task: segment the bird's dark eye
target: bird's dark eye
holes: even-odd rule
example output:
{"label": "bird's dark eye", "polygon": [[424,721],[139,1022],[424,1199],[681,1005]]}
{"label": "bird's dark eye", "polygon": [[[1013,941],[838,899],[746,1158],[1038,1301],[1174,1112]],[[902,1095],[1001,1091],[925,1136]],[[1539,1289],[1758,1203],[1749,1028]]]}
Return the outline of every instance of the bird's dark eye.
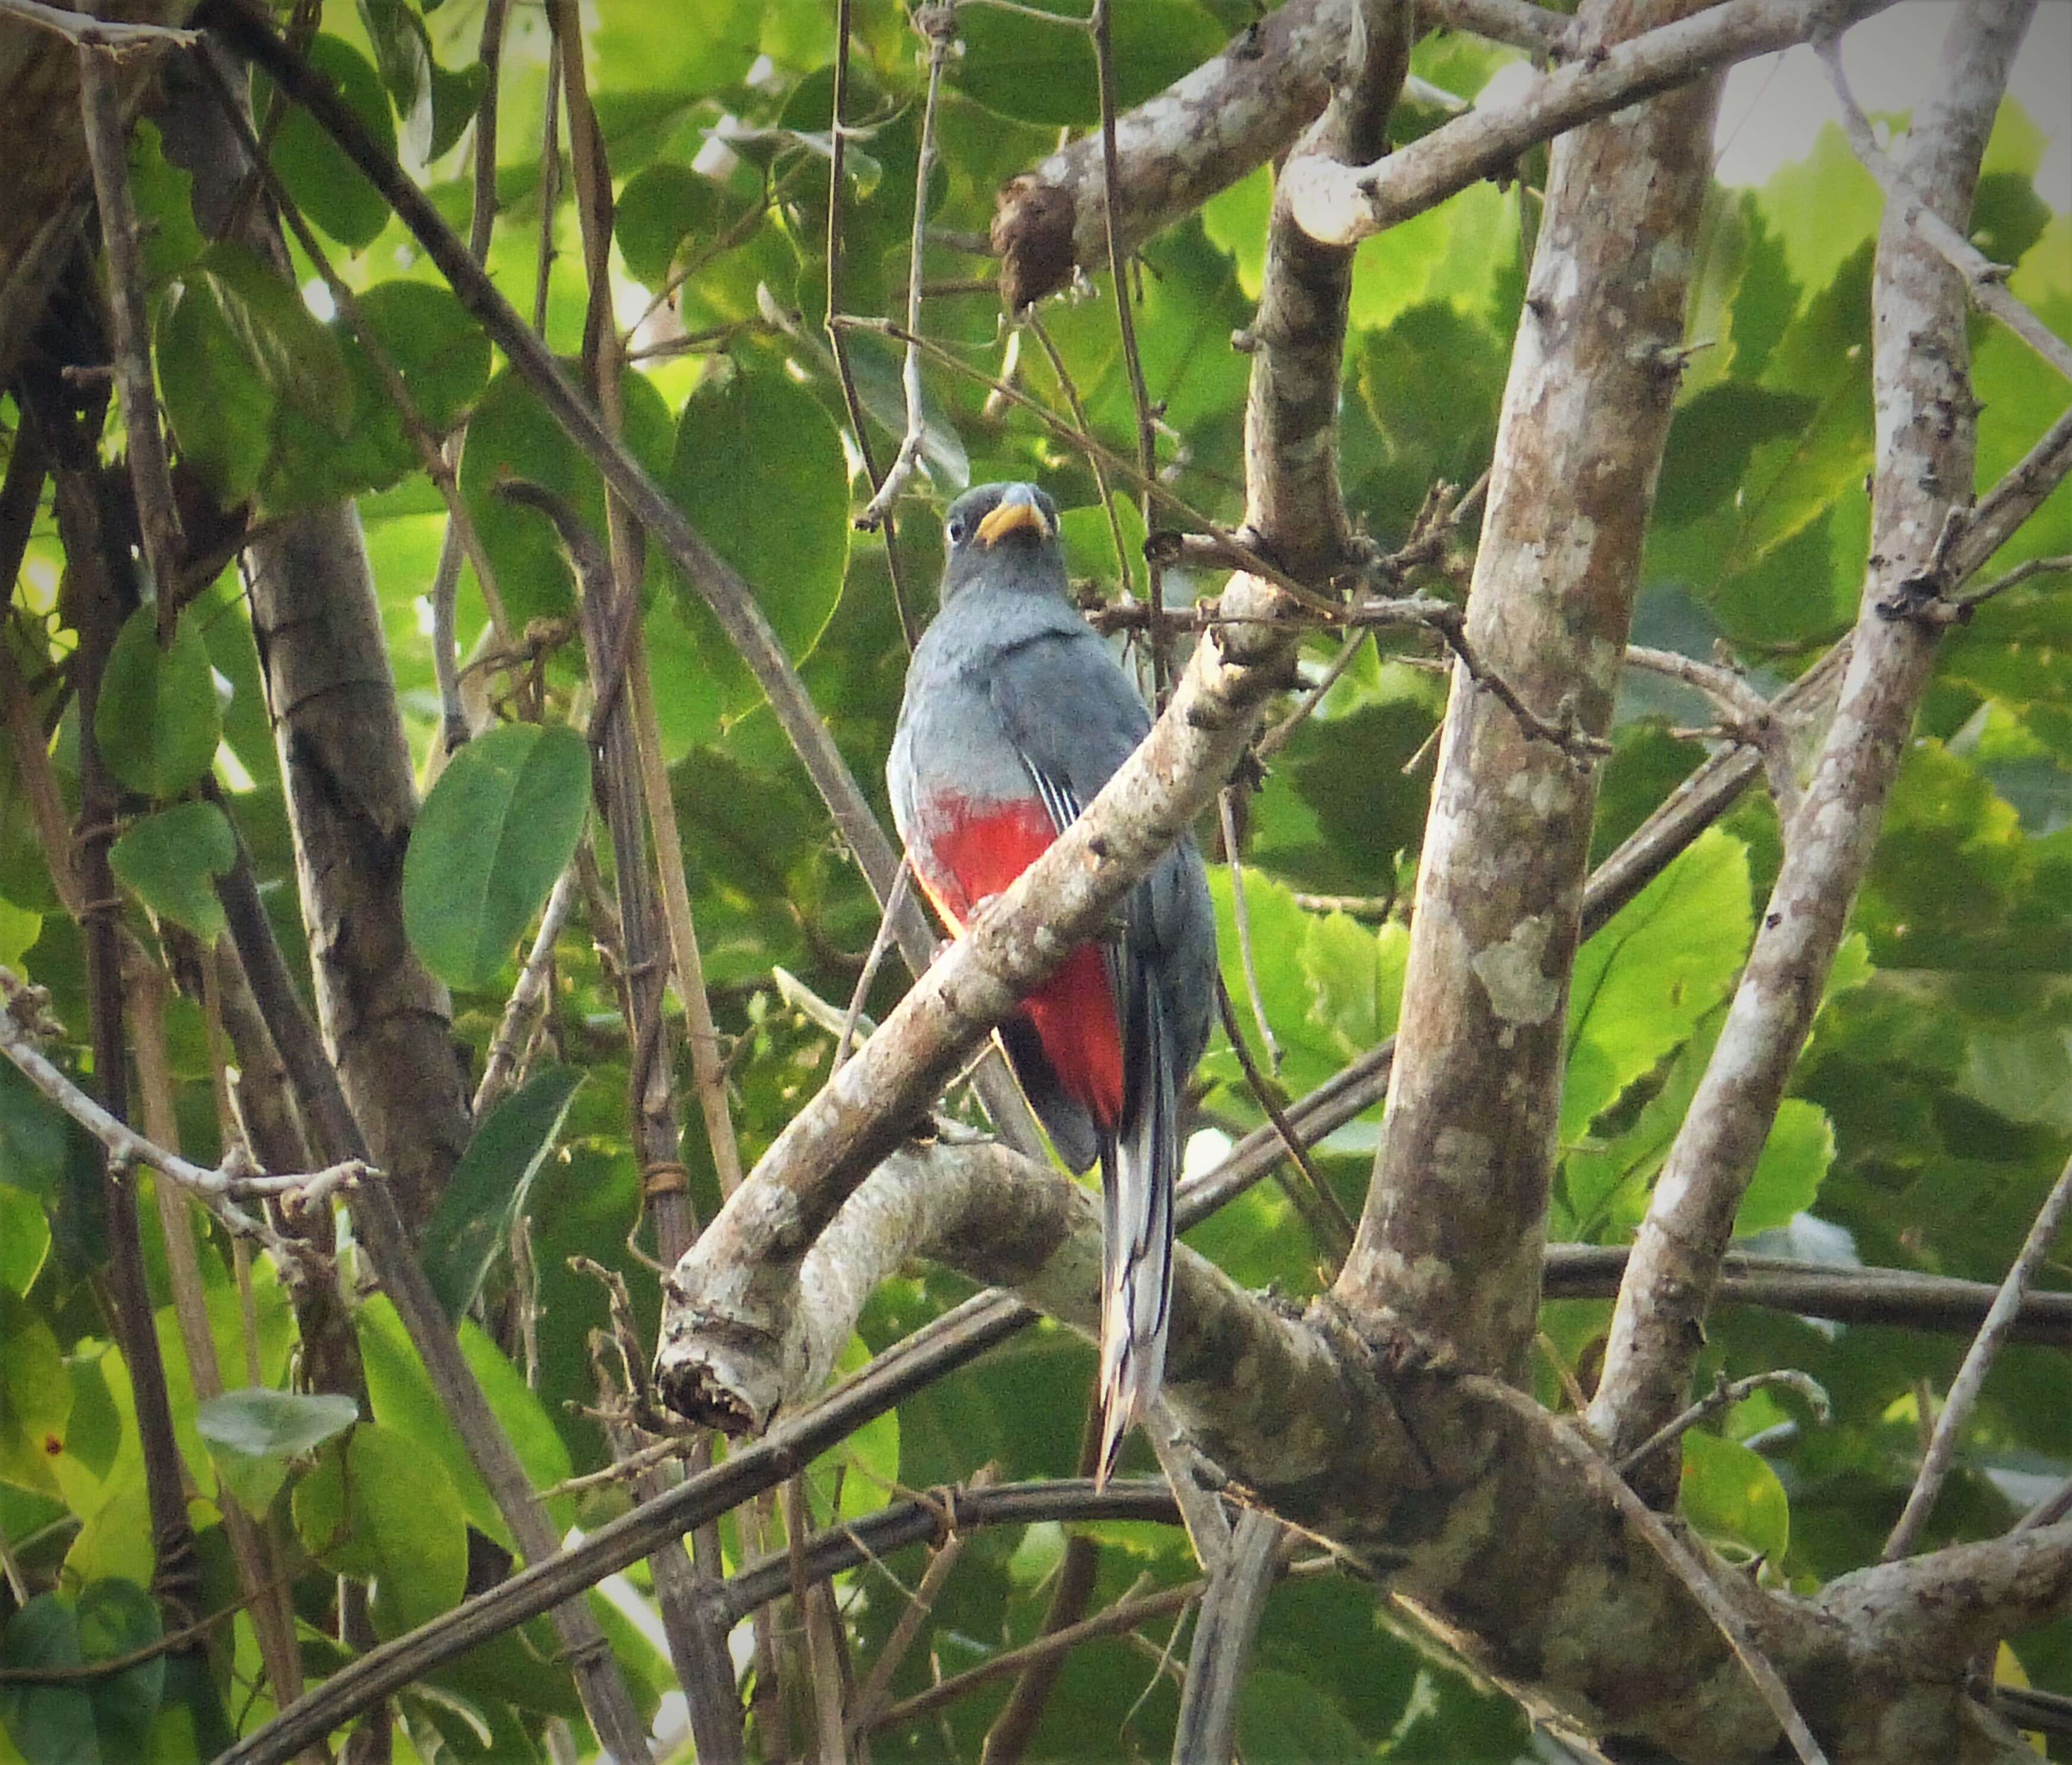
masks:
{"label": "bird's dark eye", "polygon": [[967,516],[960,514],[952,516],[945,524],[945,534],[948,543],[953,547],[962,544],[970,531],[970,524]]}

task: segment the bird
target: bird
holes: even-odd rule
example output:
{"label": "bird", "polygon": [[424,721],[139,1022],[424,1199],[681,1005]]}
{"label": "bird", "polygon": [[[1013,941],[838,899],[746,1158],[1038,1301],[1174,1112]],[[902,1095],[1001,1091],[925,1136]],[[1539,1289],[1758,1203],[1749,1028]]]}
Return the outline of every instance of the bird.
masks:
{"label": "bird", "polygon": [[[914,649],[886,770],[892,809],[914,875],[953,936],[1020,875],[1078,816],[1149,730],[1150,714],[1127,673],[1071,602],[1056,502],[1036,485],[1009,483],[976,485],[956,499],[945,516],[946,562],[939,611]],[[1190,835],[1178,841],[1128,895],[1115,930],[1078,947],[997,1030],[1012,1068],[1054,1149],[1075,1173],[1100,1166],[1104,1226],[1098,1393],[1102,1424],[1096,1480],[1106,1484],[1126,1434],[1157,1397],[1162,1381],[1172,1277],[1174,1191],[1182,1150],[1181,1109],[1188,1080],[1208,1041],[1219,981],[1213,909],[1202,858]]]}

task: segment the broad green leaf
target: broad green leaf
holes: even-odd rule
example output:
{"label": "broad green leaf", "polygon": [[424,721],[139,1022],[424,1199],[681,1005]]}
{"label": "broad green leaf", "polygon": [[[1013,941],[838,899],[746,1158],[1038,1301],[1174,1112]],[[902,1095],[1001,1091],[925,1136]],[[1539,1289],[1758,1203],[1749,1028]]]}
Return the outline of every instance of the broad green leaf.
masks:
{"label": "broad green leaf", "polygon": [[211,944],[224,932],[225,921],[212,882],[232,868],[236,859],[236,840],[222,812],[213,802],[197,801],[177,804],[134,823],[109,849],[109,860],[115,874],[157,915],[179,924]]}
{"label": "broad green leaf", "polygon": [[574,853],[589,805],[591,761],[583,738],[564,726],[520,724],[502,727],[467,745],[442,772],[417,821],[404,865],[402,898],[405,927],[414,948],[435,973],[456,988],[479,990],[493,981]]}
{"label": "broad green leaf", "polygon": [[1655,519],[1667,523],[1684,522],[1711,512],[1729,500],[1741,483],[1753,449],[1762,442],[1795,433],[1811,419],[1819,407],[1812,399],[1732,381],[1710,388],[1678,409],[1664,457],[1655,508]]}
{"label": "broad green leaf", "polygon": [[[80,1682],[27,1685],[0,1680],[0,1726],[27,1765],[101,1765],[105,1756],[101,1747],[91,1697]],[[58,1594],[38,1594],[12,1616],[0,1635],[0,1667],[18,1671],[79,1668],[83,1664],[76,1619],[69,1601]]]}
{"label": "broad green leaf", "polygon": [[[162,1627],[157,1604],[142,1586],[128,1579],[101,1579],[80,1590],[74,1612],[80,1659],[85,1665],[109,1661],[147,1650],[162,1636]],[[141,1758],[167,1685],[167,1663],[164,1655],[150,1655],[123,1671],[93,1680],[88,1693],[103,1755],[111,1760]]]}
{"label": "broad green leaf", "polygon": [[57,1199],[70,1162],[72,1132],[68,1118],[9,1061],[0,1060],[0,1183],[52,1202]]}
{"label": "broad green leaf", "polygon": [[0,965],[18,968],[24,956],[34,947],[42,931],[43,915],[0,898]]}
{"label": "broad green leaf", "polygon": [[[511,618],[517,624],[540,616],[565,616],[573,610],[568,568],[551,525],[537,513],[512,505],[496,493],[501,481],[515,476],[545,484],[567,500],[592,533],[602,536],[607,530],[602,481],[524,383],[508,366],[492,376],[470,423],[459,473],[460,490],[492,564]],[[670,419],[660,396],[647,376],[629,369],[623,381],[627,446],[650,471],[660,475],[670,449]],[[651,545],[651,568],[656,564],[660,549]]]}
{"label": "broad green leaf", "polygon": [[[1057,0],[1046,9],[1059,16],[1057,24],[993,8],[974,7],[960,12],[956,21],[964,52],[950,64],[949,79],[965,96],[1006,116],[1044,125],[1084,126],[1100,121],[1092,41],[1081,23],[1091,10],[1087,0]],[[1223,48],[1227,33],[1195,0],[1137,0],[1112,12],[1112,42],[1119,111],[1142,102]]]}
{"label": "broad green leaf", "polygon": [[422,420],[434,434],[445,435],[479,400],[488,382],[491,353],[487,338],[456,297],[444,287],[411,279],[380,282],[359,297],[360,310],[371,332],[393,362]]}
{"label": "broad green leaf", "polygon": [[[339,146],[300,107],[290,105],[274,141],[271,160],[289,194],[307,218],[340,243],[356,251],[372,244],[388,224],[388,204]],[[311,67],[333,82],[340,96],[384,150],[393,156],[397,146],[394,121],[380,75],[361,52],[339,37],[320,34],[306,51]]]}
{"label": "broad green leaf", "polygon": [[349,1397],[329,1393],[298,1393],[250,1386],[201,1403],[195,1423],[219,1471],[240,1501],[254,1512],[264,1512],[286,1477],[289,1458],[314,1450],[360,1420],[357,1402]]}
{"label": "broad green leaf", "polygon": [[1568,1014],[1569,1050],[1561,1110],[1561,1135],[1570,1140],[1679,1043],[1725,995],[1745,957],[1752,928],[1747,852],[1738,840],[1709,829],[1577,953]]}
{"label": "broad green leaf", "polygon": [[1775,1471],[1762,1456],[1740,1442],[1694,1429],[1684,1436],[1680,1502],[1683,1515],[1700,1533],[1715,1542],[1739,1545],[1745,1553],[1775,1562],[1782,1559],[1790,1543],[1791,1516],[1789,1500]]}
{"label": "broad green leaf", "polygon": [[[850,534],[848,473],[839,434],[817,399],[780,371],[756,364],[705,381],[684,407],[667,483],[670,493],[704,538],[746,582],[794,660],[807,656],[832,615],[841,590]],[[694,593],[679,585],[686,619],[701,636],[709,666],[730,681],[728,711],[738,716],[762,702],[760,693]]]}
{"label": "broad green leaf", "polygon": [[399,1635],[458,1605],[465,1589],[467,1559],[466,1519],[459,1498],[442,1463],[407,1434],[386,1425],[363,1423],[325,1451],[316,1471],[296,1485],[293,1512],[301,1545],[338,1572],[375,1578],[372,1620],[384,1639]]}
{"label": "broad green leaf", "polygon": [[1823,1109],[1803,1099],[1789,1098],[1781,1104],[1737,1216],[1733,1233],[1738,1237],[1787,1226],[1796,1215],[1811,1210],[1835,1153],[1834,1131]]}
{"label": "broad green leaf", "polygon": [[0,1291],[23,1296],[29,1291],[45,1263],[51,1238],[42,1206],[33,1194],[0,1181]]}
{"label": "broad green leaf", "polygon": [[[408,1438],[418,1454],[437,1461],[461,1499],[469,1523],[508,1548],[514,1548],[508,1530],[436,1394],[393,1307],[385,1298],[378,1298],[360,1306],[355,1319],[376,1421]],[[567,1447],[524,1377],[471,1320],[462,1323],[459,1333],[463,1355],[506,1430],[535,1488],[548,1489],[572,1474]],[[597,1302],[597,1321],[604,1321],[601,1297]]]}
{"label": "broad green leaf", "polygon": [[419,1254],[426,1274],[449,1318],[457,1322],[467,1311],[508,1236],[513,1220],[524,1212],[531,1182],[557,1140],[568,1106],[584,1075],[571,1068],[549,1065],[534,1073],[518,1091],[504,1100],[475,1129],[424,1232]]}
{"label": "broad green leaf", "polygon": [[1237,1746],[1245,1761],[1301,1765],[1326,1759],[1346,1760],[1370,1755],[1372,1749],[1334,1698],[1321,1691],[1310,1678],[1276,1668],[1264,1668],[1246,1675],[1240,1697],[1237,1724]]}
{"label": "broad green leaf", "polygon": [[166,161],[159,130],[149,117],[139,117],[133,126],[129,150],[132,194],[138,214],[145,273],[150,286],[160,287],[199,257],[207,244],[195,220],[191,204],[192,175]]}
{"label": "broad green leaf", "polygon": [[155,606],[146,605],[129,616],[111,648],[103,675],[93,730],[103,760],[118,780],[142,795],[163,798],[187,788],[208,771],[220,736],[220,710],[205,647],[189,619],[178,621],[171,645],[160,648]]}
{"label": "broad green leaf", "polygon": [[154,340],[160,394],[182,460],[198,471],[221,502],[232,507],[249,500],[258,485],[267,458],[277,398],[265,380],[252,371],[249,358],[213,282],[203,277],[185,280],[162,309]]}
{"label": "broad green leaf", "polygon": [[73,1399],[72,1384],[51,1327],[12,1293],[0,1290],[0,1479],[19,1487],[49,1494],[59,1492],[51,1461],[63,1450]]}
{"label": "broad green leaf", "polygon": [[649,166],[627,180],[615,204],[614,232],[629,274],[652,290],[663,286],[680,245],[689,241],[693,251],[708,249],[744,211],[742,204],[723,184],[686,166],[664,160]]}

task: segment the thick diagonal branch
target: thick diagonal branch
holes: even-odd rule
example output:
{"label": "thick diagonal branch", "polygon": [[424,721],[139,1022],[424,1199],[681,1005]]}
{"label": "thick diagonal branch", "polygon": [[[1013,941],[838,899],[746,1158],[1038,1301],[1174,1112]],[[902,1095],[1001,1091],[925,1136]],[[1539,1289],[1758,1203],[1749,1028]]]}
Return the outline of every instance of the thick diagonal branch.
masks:
{"label": "thick diagonal branch", "polygon": [[[1457,665],[1424,842],[1387,1122],[1360,1232],[1334,1291],[1367,1327],[1408,1326],[1485,1371],[1515,1374],[1536,1328],[1544,1222],[1566,1051],[1564,1027],[1596,795],[1595,775],[1562,747],[1538,740],[1464,668]],[[1555,146],[1544,220],[1507,389],[1466,627],[1475,652],[1544,722],[1599,738],[1609,727],[1658,468],[1671,420],[1697,223],[1712,170],[1708,145],[1717,84],[1710,80],[1567,135]],[[1682,0],[1616,0],[1586,8],[1581,24],[1593,43],[1614,44],[1682,10]]]}
{"label": "thick diagonal branch", "polygon": [[[1910,609],[1934,597],[1939,537],[1973,476],[1976,405],[1969,383],[1963,279],[1893,210],[1881,232],[1875,280],[1873,370],[1877,446],[1871,552],[1849,662],[1832,723],[1800,807],[1787,828],[1784,860],[1719,1041],[1659,1179],[1616,1310],[1592,1421],[1617,1451],[1646,1440],[1683,1402],[1733,1219],[1802,1047],[1876,845],[1885,805],[1934,663],[1939,627]],[[1947,220],[1959,224],[1969,214],[1985,142],[2034,0],[1992,0],[1960,13],[1945,44],[1941,79],[1910,127],[1902,168],[1915,191]],[[1658,1502],[1674,1495],[1676,1460],[1663,1453],[1637,1471],[1640,1487]]]}

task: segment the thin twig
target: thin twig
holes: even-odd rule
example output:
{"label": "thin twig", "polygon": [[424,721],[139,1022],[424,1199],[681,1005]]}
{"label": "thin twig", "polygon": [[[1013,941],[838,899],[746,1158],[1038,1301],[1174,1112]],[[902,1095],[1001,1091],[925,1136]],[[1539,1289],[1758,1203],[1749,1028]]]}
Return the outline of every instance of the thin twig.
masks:
{"label": "thin twig", "polygon": [[1208,1584],[1203,1578],[1123,1601],[1079,1623],[1002,1653],[961,1673],[944,1679],[927,1690],[883,1710],[870,1726],[874,1732],[894,1728],[925,1715],[1000,1677],[1020,1672],[1031,1660],[1070,1651],[1086,1641],[1129,1630],[1153,1618],[1178,1611],[1199,1597]]}
{"label": "thin twig", "polygon": [[[498,208],[495,182],[501,59],[509,0],[486,0],[477,61],[484,75],[484,85],[474,121],[473,183],[468,249],[478,264],[485,263]],[[444,743],[448,753],[467,738],[467,730],[456,670],[456,603],[462,559],[462,533],[458,524],[450,519],[443,533],[430,597],[433,611],[433,642],[435,678],[442,706]],[[448,469],[458,471],[465,444],[465,424],[448,437],[442,454]],[[485,599],[499,636],[508,641],[508,620],[492,588],[484,587]]]}
{"label": "thin twig", "polygon": [[1283,1150],[1293,1160],[1319,1206],[1305,1210],[1322,1223],[1335,1260],[1342,1258],[1355,1241],[1357,1228],[1308,1155],[1308,1144],[1274,1096],[1270,1081],[1259,1071],[1245,1043],[1227,989],[1218,981],[1218,1005],[1227,1037],[1253,1092]]}
{"label": "thin twig", "polygon": [[507,1093],[516,1080],[519,1059],[529,1038],[533,1018],[545,1004],[556,945],[572,909],[578,888],[576,867],[573,862],[563,871],[549,895],[534,940],[491,1039],[481,1079],[471,1105],[471,1116],[479,1122]]}
{"label": "thin twig", "polygon": [[2055,1243],[2072,1203],[2072,1162],[2068,1162],[2041,1208],[2017,1258],[2005,1278],[1948,1392],[1918,1475],[1901,1514],[1881,1553],[1881,1561],[1891,1561],[1910,1553],[1932,1511],[1993,1361],[2011,1332],[2025,1290]]}
{"label": "thin twig", "polygon": [[84,130],[92,167],[107,265],[113,366],[124,418],[127,459],[146,562],[157,600],[157,623],[161,645],[171,643],[179,607],[175,592],[183,540],[152,374],[139,226],[130,183],[125,128],[113,50],[80,43],[76,57]]}
{"label": "thin twig", "polygon": [[1272,1071],[1277,1075],[1284,1055],[1272,1029],[1262,996],[1254,954],[1235,813],[1236,787],[1227,785],[1218,793],[1218,805],[1225,862],[1228,870],[1232,894],[1233,915],[1248,1000]]}
{"label": "thin twig", "polygon": [[[1122,248],[1117,205],[1108,195],[1120,188],[1116,135],[1116,110],[1109,0],[1094,0],[1089,24],[1094,47],[1103,167],[1103,201],[1105,243],[1116,305],[1120,343],[1128,375],[1137,434],[1137,465],[1141,483],[1146,487],[1156,479],[1154,413],[1147,388],[1137,336],[1128,276],[1128,260]],[[1163,622],[1163,588],[1161,562],[1155,556],[1147,558],[1148,635],[1153,660],[1153,706],[1161,706],[1170,685],[1170,651]],[[1151,525],[1152,494],[1147,487],[1141,491],[1142,517],[1147,532]]]}
{"label": "thin twig", "polygon": [[[1061,354],[1038,316],[1034,305],[1025,310],[1022,323],[1044,352],[1072,415],[1074,423],[1080,434],[1091,435],[1092,427],[1076,386]],[[1090,451],[1084,455],[1092,472],[1115,548],[1121,587],[1129,590],[1133,580],[1128,545],[1116,506],[1116,500],[1100,451]],[[1148,603],[1142,609],[1148,615]]]}
{"label": "thin twig", "polygon": [[[847,97],[851,55],[851,0],[837,0],[836,56],[833,68],[830,142],[829,189],[826,241],[828,266],[826,314],[841,311],[846,197]],[[874,499],[884,485],[869,431],[869,422],[856,382],[844,332],[829,330],[828,339],[852,430]],[[906,595],[897,545],[896,522],[888,510],[881,522],[895,610],[906,651],[911,654],[919,640],[919,627]]]}
{"label": "thin twig", "polygon": [[[927,84],[920,130],[910,248],[906,330],[918,336],[921,323],[923,254],[924,251],[928,186],[937,163],[936,121],[943,73],[956,39],[954,6],[927,4],[915,10],[911,21],[928,46]],[[863,512],[857,517],[856,526],[867,531],[877,529],[917,467],[925,437],[926,422],[919,351],[910,343],[902,367],[906,426],[895,458]]]}
{"label": "thin twig", "polygon": [[101,19],[76,10],[43,4],[41,0],[0,0],[0,14],[62,37],[80,47],[92,47],[117,54],[155,47],[191,47],[202,40],[199,31],[166,25]]}
{"label": "thin twig", "polygon": [[1312,716],[1358,654],[1370,633],[1367,628],[1359,628],[1346,637],[1313,688],[1301,699],[1285,719],[1262,734],[1253,748],[1257,758],[1264,763],[1280,751],[1308,718]]}
{"label": "thin twig", "polygon": [[549,54],[548,63],[538,183],[542,208],[536,253],[532,329],[543,341],[545,337],[547,307],[550,275],[556,253],[554,241],[555,212],[558,200],[560,171],[558,138],[561,74],[559,55]]}
{"label": "thin twig", "polygon": [[[1782,1368],[1766,1371],[1732,1381],[1719,1376],[1712,1391],[1696,1401],[1615,1464],[1615,1468],[1622,1476],[1656,1450],[1712,1415],[1746,1399],[1758,1391],[1778,1384],[1788,1386],[1806,1398],[1822,1421],[1827,1420],[1831,1407],[1825,1391],[1809,1376],[1796,1369]],[[1586,1409],[1587,1403],[1578,1405],[1579,1410]]]}
{"label": "thin twig", "polygon": [[[928,1565],[853,1702],[846,1727],[852,1738],[874,1726],[878,1714],[888,1702],[891,1682],[968,1543],[970,1535],[955,1529],[955,1510],[951,1508],[952,1528],[944,1541],[932,1551]],[[983,1487],[993,1479],[993,1467],[986,1466],[972,1475],[971,1487]]]}
{"label": "thin twig", "polygon": [[2004,285],[2010,269],[1987,258],[1960,231],[1932,210],[1906,175],[1878,145],[1868,120],[1856,101],[1841,65],[1838,39],[1830,37],[1814,44],[1833,86],[1852,152],[1882,189],[1889,202],[1899,204],[1903,220],[1964,279],[1972,303],[2009,329],[2060,374],[2072,381],[2072,345],[2051,331],[2032,309],[2010,294]]}
{"label": "thin twig", "polygon": [[257,1237],[273,1254],[285,1261],[300,1254],[298,1247],[236,1204],[239,1200],[271,1199],[311,1206],[339,1191],[356,1187],[373,1172],[364,1162],[352,1158],[306,1175],[273,1175],[260,1170],[236,1148],[219,1168],[208,1169],[194,1164],[134,1130],[97,1103],[47,1059],[35,1046],[45,997],[6,969],[0,969],[0,1051],[40,1092],[100,1142],[116,1166],[145,1165],[193,1195],[232,1232]]}
{"label": "thin twig", "polygon": [[1979,588],[1959,598],[1958,606],[1973,608],[2017,586],[2038,574],[2072,573],[2072,554],[2028,559]]}
{"label": "thin twig", "polygon": [[891,942],[893,928],[910,892],[912,874],[911,859],[902,855],[899,872],[854,987],[845,1013],[842,1018],[833,1055],[832,1069],[838,1070],[848,1059],[860,1022],[864,1021],[864,1006],[878,968]]}

